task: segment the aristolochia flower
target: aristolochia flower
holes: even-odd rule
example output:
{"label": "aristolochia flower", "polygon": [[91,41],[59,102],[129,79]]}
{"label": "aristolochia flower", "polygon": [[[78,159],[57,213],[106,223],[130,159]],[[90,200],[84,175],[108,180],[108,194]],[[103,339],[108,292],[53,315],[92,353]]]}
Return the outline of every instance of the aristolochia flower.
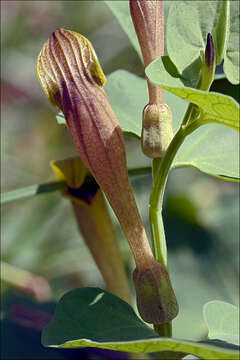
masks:
{"label": "aristolochia flower", "polygon": [[131,304],[131,294],[129,285],[117,243],[115,230],[102,192],[99,186],[89,171],[84,165],[79,157],[73,157],[51,162],[51,166],[55,173],[58,180],[67,182],[67,187],[62,189],[62,194],[71,200],[77,224],[85,242],[89,249],[100,271],[106,284],[107,290],[118,296],[127,302]]}
{"label": "aristolochia flower", "polygon": [[[105,194],[118,219],[132,251],[136,265],[137,277],[136,286],[137,298],[145,296],[141,286],[139,292],[139,274],[150,272],[152,280],[147,289],[148,298],[154,294],[155,301],[149,314],[145,307],[146,301],[137,301],[140,305],[139,311],[146,321],[154,323],[167,322],[176,316],[178,309],[176,300],[166,271],[158,271],[163,274],[162,279],[156,278],[153,273],[159,265],[162,269],[163,265],[157,263],[153,256],[136,204],[128,178],[124,142],[121,129],[105,93],[103,87],[106,80],[93,49],[88,40],[75,32],[57,29],[44,45],[39,55],[37,65],[38,76],[44,90],[51,103],[61,109],[65,117],[75,145],[84,164],[93,175]],[[159,287],[164,290],[164,294],[160,294]]]}

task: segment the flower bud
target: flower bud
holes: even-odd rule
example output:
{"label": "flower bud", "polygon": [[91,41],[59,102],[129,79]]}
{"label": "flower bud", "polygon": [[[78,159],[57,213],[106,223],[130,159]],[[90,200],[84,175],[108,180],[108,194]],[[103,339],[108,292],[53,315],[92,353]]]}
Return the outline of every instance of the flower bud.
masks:
{"label": "flower bud", "polygon": [[150,62],[151,62],[158,57],[164,55],[164,31],[163,2],[160,0],[146,0],[148,1],[140,0],[130,0],[130,10],[132,19],[139,42],[141,49],[144,61],[145,66],[148,66]]}
{"label": "flower bud", "polygon": [[207,42],[204,57],[204,61],[203,61],[201,73],[199,83],[197,84],[197,88],[206,91],[208,91],[214,79],[216,64],[216,60],[214,46],[213,39],[210,33],[208,33],[207,38]]}
{"label": "flower bud", "polygon": [[172,118],[172,114],[170,108],[166,104],[162,104],[158,105],[154,104],[152,105],[148,104],[143,111],[143,116],[142,129],[141,140],[142,150],[145,155],[151,158],[159,158],[163,157],[173,137]]}
{"label": "flower bud", "polygon": [[[145,68],[154,60],[159,57],[164,55],[164,13],[163,2],[160,0],[129,0],[130,7],[130,11],[132,19],[142,52]],[[164,103],[164,90],[154,85],[148,80],[149,102],[151,104],[155,104]]]}
{"label": "flower bud", "polygon": [[214,72],[215,64],[215,54],[213,41],[212,37],[210,33],[208,33],[207,38],[207,42],[205,52],[205,63],[209,69],[210,73],[212,73]]}
{"label": "flower bud", "polygon": [[169,322],[178,315],[178,305],[169,277],[168,273],[165,267],[161,264],[156,261],[152,263],[151,268],[143,270],[135,269],[133,276],[137,297],[137,304],[139,312],[144,321],[155,324],[160,324]]}
{"label": "flower bud", "polygon": [[44,45],[38,57],[37,69],[39,78],[44,90],[51,102],[62,110],[75,145],[82,161],[94,177],[106,196],[119,221],[122,229],[127,239],[135,260],[137,271],[143,271],[150,268],[155,262],[142,221],[139,214],[128,176],[124,142],[121,128],[108,100],[103,88],[105,78],[93,49],[89,41],[79,34],[58,28]]}
{"label": "flower bud", "polygon": [[128,282],[117,243],[115,230],[102,192],[95,180],[82,162],[79,157],[74,157],[52,162],[51,165],[59,181],[64,181],[68,184],[66,188],[62,190],[63,195],[69,198],[71,201],[78,227],[101,273],[106,284],[107,289],[127,302],[131,304],[131,294]]}

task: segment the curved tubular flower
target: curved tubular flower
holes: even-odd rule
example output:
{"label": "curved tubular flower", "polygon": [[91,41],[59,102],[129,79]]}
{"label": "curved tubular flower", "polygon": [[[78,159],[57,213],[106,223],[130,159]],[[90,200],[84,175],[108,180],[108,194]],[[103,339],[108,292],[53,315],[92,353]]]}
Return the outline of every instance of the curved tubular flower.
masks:
{"label": "curved tubular flower", "polygon": [[[106,81],[92,46],[86,38],[74,32],[61,29],[57,29],[44,45],[39,55],[37,65],[38,76],[44,90],[51,103],[61,109],[66,119],[69,130],[82,161],[93,175],[105,194],[118,219],[132,251],[138,272],[152,271],[156,264],[160,266],[154,258],[136,204],[128,178],[124,142],[120,126],[104,91],[103,86]],[[168,288],[168,303],[177,313],[176,300],[171,286]],[[159,323],[159,317],[148,318],[148,322]],[[167,315],[163,318],[168,320],[168,314],[173,313],[168,309],[161,310]],[[155,307],[157,312],[162,299],[158,297]],[[160,286],[156,280],[150,285],[155,287]],[[142,296],[142,292],[136,287],[137,296]],[[146,318],[143,310],[139,309],[142,316]]]}
{"label": "curved tubular flower", "polygon": [[129,285],[117,243],[115,230],[102,192],[99,186],[79,157],[75,157],[51,162],[51,166],[55,173],[58,181],[66,181],[67,187],[61,190],[62,194],[71,200],[72,205],[79,230],[82,234],[85,242],[89,249],[100,271],[106,284],[107,289],[127,302],[131,305],[131,294]]}

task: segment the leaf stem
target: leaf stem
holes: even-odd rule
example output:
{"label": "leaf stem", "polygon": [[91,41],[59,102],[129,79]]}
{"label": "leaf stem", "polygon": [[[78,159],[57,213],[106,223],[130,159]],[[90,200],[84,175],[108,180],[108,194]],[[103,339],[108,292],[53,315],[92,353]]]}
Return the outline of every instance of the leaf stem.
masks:
{"label": "leaf stem", "polygon": [[154,330],[162,337],[172,337],[172,325],[171,327],[172,323],[170,322],[165,324],[160,324],[154,325]]}
{"label": "leaf stem", "polygon": [[27,198],[41,194],[56,191],[66,187],[66,183],[62,181],[61,182],[57,181],[56,182],[52,182],[43,184],[38,184],[14,190],[7,192],[1,194],[1,204],[4,204],[18,200]]}
{"label": "leaf stem", "polygon": [[[1,193],[1,199],[0,204],[3,205],[8,203],[11,202],[23,199],[46,193],[54,192],[58,190],[60,190],[66,187],[67,186],[66,182],[62,181],[55,181],[57,182],[52,182],[40,184],[36,184],[10,191]],[[151,171],[151,167],[144,167],[142,168],[133,168],[128,170],[129,177],[130,176],[135,176],[149,174]]]}
{"label": "leaf stem", "polygon": [[[149,211],[149,217],[151,233],[151,237],[153,246],[153,252],[156,260],[167,267],[167,251],[164,227],[162,217],[162,208],[165,189],[168,175],[177,152],[188,134],[192,132],[186,125],[189,121],[195,118],[196,114],[196,110],[191,104],[188,108],[181,127],[175,135],[168,148],[165,155],[162,159],[154,159],[152,166],[153,185],[150,198]],[[162,337],[172,337],[172,327],[171,323],[165,323],[163,324],[158,324],[154,325],[155,331]],[[159,356],[163,356],[164,360],[168,358],[165,354],[159,354]],[[195,124],[190,124],[196,129]]]}
{"label": "leaf stem", "polygon": [[161,214],[162,209],[163,199],[165,188],[166,183],[169,172],[170,169],[175,156],[178,150],[182,144],[187,134],[184,126],[181,126],[170,144],[164,157],[161,162],[157,176],[155,179],[150,198],[150,208],[153,213],[157,213]]}

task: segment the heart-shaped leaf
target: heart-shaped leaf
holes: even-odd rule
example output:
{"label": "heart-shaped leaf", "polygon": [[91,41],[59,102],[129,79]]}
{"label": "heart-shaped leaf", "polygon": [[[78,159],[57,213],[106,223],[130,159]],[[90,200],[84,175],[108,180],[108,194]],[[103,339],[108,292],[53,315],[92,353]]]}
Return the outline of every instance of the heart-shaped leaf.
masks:
{"label": "heart-shaped leaf", "polygon": [[205,50],[207,35],[210,32],[213,36],[217,64],[220,64],[223,58],[226,63],[224,67],[226,75],[229,81],[235,84],[239,83],[239,73],[237,70],[237,64],[239,64],[239,8],[237,2],[221,0],[217,1],[192,1],[173,1],[169,10],[169,14],[167,20],[167,50],[169,56],[181,74],[183,73],[186,68],[191,68],[197,61],[198,65],[192,75],[196,77],[200,70],[201,63],[200,59],[202,54]]}
{"label": "heart-shaped leaf", "polygon": [[72,291],[63,296],[58,305],[53,321],[47,325],[42,334],[42,341],[44,346],[67,348],[71,348],[94,347],[122,351],[141,353],[168,351],[188,353],[207,359],[238,359],[237,347],[233,346],[224,348],[217,345],[206,342],[201,343],[169,338],[159,338],[157,334],[140,320],[129,305],[119,298],[99,288],[81,288]]}
{"label": "heart-shaped leaf", "polygon": [[[215,124],[208,124],[210,125],[201,127],[187,138],[178,153],[173,165],[174,167],[183,166],[193,166],[206,173],[216,176],[234,178],[238,178],[239,174],[238,167],[238,153],[236,150],[239,140],[238,134],[231,129]],[[148,98],[147,88],[145,80],[127,72],[119,70],[108,76],[108,81],[105,87],[107,94],[120,122],[122,129],[139,137],[141,133],[141,120],[143,107],[147,104]],[[187,106],[186,102],[170,93],[165,92],[165,101],[171,108],[173,115],[173,124],[175,132],[179,128]],[[172,79],[181,85],[186,81],[179,78],[172,78],[166,70],[162,73],[166,75],[166,80],[163,76],[163,81]]]}
{"label": "heart-shaped leaf", "polygon": [[174,78],[166,66],[166,57],[159,58],[151,63],[146,69],[146,74],[151,82],[163,88],[185,100],[198,106],[201,111],[201,116],[198,122],[202,124],[213,122],[225,125],[239,131],[240,124],[239,113],[239,107],[236,101],[230,97],[222,94],[203,91],[188,87],[189,84],[179,75]]}

